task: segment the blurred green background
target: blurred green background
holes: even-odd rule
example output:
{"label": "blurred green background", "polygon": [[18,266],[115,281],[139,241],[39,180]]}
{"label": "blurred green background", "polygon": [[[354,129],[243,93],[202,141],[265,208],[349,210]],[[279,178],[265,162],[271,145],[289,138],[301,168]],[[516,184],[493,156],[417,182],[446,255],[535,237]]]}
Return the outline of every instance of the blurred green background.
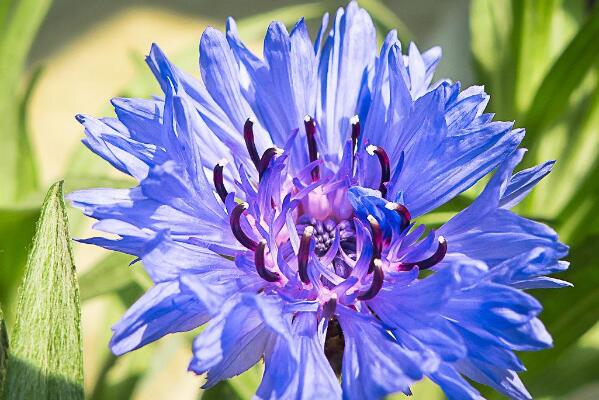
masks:
{"label": "blurred green background", "polygon": [[[559,277],[573,282],[576,287],[557,291],[538,291],[534,293],[546,305],[542,318],[555,338],[555,348],[541,353],[522,355],[529,371],[521,375],[535,399],[599,399],[599,244],[599,214],[596,209],[599,192],[599,8],[590,0],[511,0],[397,1],[365,0],[359,3],[371,12],[381,36],[390,29],[397,28],[404,47],[413,39],[421,50],[440,44],[444,55],[435,77],[462,81],[463,85],[484,84],[491,97],[489,108],[502,120],[516,120],[516,125],[528,128],[524,145],[531,150],[524,161],[530,165],[549,159],[559,160],[553,172],[519,208],[518,212],[553,225],[570,248],[571,270]],[[81,146],[82,130],[74,119],[74,114],[112,115],[108,100],[115,96],[147,96],[160,93],[142,60],[152,42],[157,42],[174,61],[196,75],[198,39],[206,25],[222,26],[227,15],[237,18],[241,36],[259,53],[264,29],[275,18],[290,25],[303,14],[315,30],[322,12],[334,10],[345,2],[206,0],[135,1],[129,0],[1,0],[0,11],[0,300],[10,328],[14,317],[15,299],[43,195],[53,181],[65,179],[66,192],[84,187],[129,186],[130,182]],[[148,279],[139,268],[128,268],[129,257],[76,244],[75,259],[80,274],[86,397],[92,399],[249,398],[256,386],[260,371],[255,369],[204,394],[198,389],[203,379],[186,372],[191,335],[172,336],[118,359],[108,353],[109,328],[148,285]],[[439,212],[424,217],[431,225],[441,223],[474,197],[480,188],[475,187]],[[82,238],[91,234],[90,222],[70,211],[71,235]],[[443,399],[441,392],[425,381],[415,387],[415,399]]]}

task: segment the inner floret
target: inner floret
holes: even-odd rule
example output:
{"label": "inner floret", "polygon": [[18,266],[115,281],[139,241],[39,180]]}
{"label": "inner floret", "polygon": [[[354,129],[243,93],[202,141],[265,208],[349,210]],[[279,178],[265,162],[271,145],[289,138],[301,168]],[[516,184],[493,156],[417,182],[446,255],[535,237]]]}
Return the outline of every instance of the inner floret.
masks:
{"label": "inner floret", "polygon": [[316,255],[320,257],[324,256],[333,244],[339,234],[340,246],[347,254],[355,254],[355,233],[353,220],[343,220],[338,223],[333,219],[329,218],[324,221],[318,220],[308,215],[302,215],[298,220],[296,224],[297,231],[299,235],[303,235],[304,229],[308,226],[312,226],[314,230],[315,251]]}
{"label": "inner floret", "polygon": [[[337,275],[343,278],[347,278],[350,275],[352,268],[347,262],[347,258],[355,262],[356,258],[356,239],[353,219],[345,219],[337,222],[332,218],[328,218],[323,221],[304,214],[298,218],[296,225],[298,235],[303,236],[306,231],[306,228],[310,227],[312,239],[314,242],[314,252],[316,256],[327,262],[325,266]],[[328,286],[331,286],[331,282],[323,278],[323,283]]]}

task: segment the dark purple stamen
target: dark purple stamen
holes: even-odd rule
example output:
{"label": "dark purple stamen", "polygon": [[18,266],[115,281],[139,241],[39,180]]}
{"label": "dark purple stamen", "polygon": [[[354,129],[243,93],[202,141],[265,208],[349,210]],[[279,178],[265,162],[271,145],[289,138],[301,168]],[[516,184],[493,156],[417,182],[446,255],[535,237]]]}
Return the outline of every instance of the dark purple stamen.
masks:
{"label": "dark purple stamen", "polygon": [[251,159],[257,170],[260,171],[260,158],[256,148],[254,135],[253,128],[253,121],[249,117],[244,124],[244,138],[247,149]]}
{"label": "dark purple stamen", "polygon": [[233,210],[230,215],[230,224],[232,232],[237,240],[245,247],[250,250],[255,251],[258,245],[257,243],[246,235],[241,226],[240,221],[241,216],[248,207],[248,203],[241,203],[236,206]]}
{"label": "dark purple stamen", "polygon": [[433,266],[442,261],[445,256],[447,252],[447,243],[446,239],[442,235],[438,239],[438,247],[433,255],[423,260],[415,262],[400,263],[400,270],[409,270],[414,266],[418,266],[421,270],[429,268]]}
{"label": "dark purple stamen", "polygon": [[386,184],[390,181],[390,163],[389,158],[387,154],[383,148],[378,146],[373,145],[369,145],[366,149],[368,154],[377,156],[380,165],[381,171],[381,179],[379,187],[383,198],[385,197],[387,192],[387,188]]}
{"label": "dark purple stamen", "polygon": [[213,182],[217,193],[223,202],[224,203],[228,193],[224,185],[223,169],[227,162],[226,160],[222,160],[214,166],[213,175]]}
{"label": "dark purple stamen", "polygon": [[359,295],[357,299],[361,301],[365,301],[373,299],[378,293],[382,287],[383,284],[384,274],[382,267],[382,261],[379,259],[375,259],[373,262],[374,269],[373,278],[370,288],[365,292]]}
{"label": "dark purple stamen", "polygon": [[260,277],[265,280],[269,282],[275,282],[279,280],[279,274],[266,269],[265,262],[265,254],[266,242],[263,238],[258,244],[255,253],[255,263],[257,271]]}
{"label": "dark purple stamen", "polygon": [[338,298],[336,293],[333,293],[333,296],[326,302],[322,305],[322,316],[324,319],[328,319],[332,317],[336,309],[337,303]]}
{"label": "dark purple stamen", "polygon": [[312,238],[314,232],[314,228],[310,225],[305,228],[301,238],[300,245],[298,253],[298,271],[301,281],[306,284],[310,284],[310,280],[307,271],[308,264],[310,252],[310,246]]}
{"label": "dark purple stamen", "polygon": [[355,154],[361,130],[361,126],[359,118],[356,114],[355,116],[350,119],[350,121],[352,128],[351,136],[352,142],[352,152]]}
{"label": "dark purple stamen", "polygon": [[[304,119],[304,123],[307,137],[308,147],[310,162],[315,162],[318,158],[318,153],[316,140],[315,136],[316,132],[316,124],[314,120],[310,115],[306,115]],[[315,166],[311,172],[312,180],[313,182],[318,181],[319,177],[319,167]]]}
{"label": "dark purple stamen", "polygon": [[367,219],[370,225],[372,232],[372,237],[374,249],[371,263],[369,267],[369,273],[373,271],[374,267],[374,261],[381,258],[383,243],[383,236],[381,228],[379,223],[373,215],[368,215]]}
{"label": "dark purple stamen", "polygon": [[268,167],[272,159],[277,155],[281,154],[282,150],[276,147],[272,147],[265,150],[260,160],[258,169],[259,173],[259,178],[261,179],[264,173]]}
{"label": "dark purple stamen", "polygon": [[361,126],[358,115],[356,115],[350,119],[350,121],[352,128],[351,134],[352,146],[352,153],[354,156],[352,159],[352,171],[355,164],[355,155],[357,151],[358,140],[359,140],[361,130]]}
{"label": "dark purple stamen", "polygon": [[411,215],[409,211],[404,205],[396,203],[390,202],[385,205],[385,207],[398,213],[402,217],[401,230],[404,230],[410,223],[411,219]]}

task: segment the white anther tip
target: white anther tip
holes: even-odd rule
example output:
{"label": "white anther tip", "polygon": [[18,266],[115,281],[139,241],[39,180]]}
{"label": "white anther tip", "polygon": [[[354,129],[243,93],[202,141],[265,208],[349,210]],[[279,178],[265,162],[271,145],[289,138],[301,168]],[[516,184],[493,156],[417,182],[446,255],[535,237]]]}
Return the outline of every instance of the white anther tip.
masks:
{"label": "white anther tip", "polygon": [[389,202],[385,204],[385,208],[389,209],[390,210],[396,210],[396,209],[398,206],[398,204],[393,202]]}
{"label": "white anther tip", "polygon": [[220,160],[218,160],[220,161],[216,164],[221,167],[224,167],[230,162],[226,159],[224,158]]}
{"label": "white anther tip", "polygon": [[350,123],[353,125],[359,124],[360,120],[358,115],[354,115],[354,116],[350,118]]}
{"label": "white anther tip", "polygon": [[366,148],[367,153],[372,156],[374,155],[377,148],[377,146],[373,145],[368,145]]}
{"label": "white anther tip", "polygon": [[442,244],[446,243],[446,238],[443,236],[439,236],[438,241],[441,245]]}
{"label": "white anther tip", "polygon": [[308,114],[307,113],[304,117],[304,122],[310,122],[314,119]]}

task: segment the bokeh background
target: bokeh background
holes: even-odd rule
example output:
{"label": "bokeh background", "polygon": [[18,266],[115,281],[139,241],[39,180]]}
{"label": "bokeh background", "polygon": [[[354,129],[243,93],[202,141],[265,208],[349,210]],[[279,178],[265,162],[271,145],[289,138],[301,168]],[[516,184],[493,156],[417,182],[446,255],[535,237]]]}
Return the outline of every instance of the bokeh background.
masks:
{"label": "bokeh background", "polygon": [[[576,287],[557,291],[539,291],[534,294],[547,306],[542,318],[555,338],[555,348],[542,353],[522,355],[529,371],[521,375],[536,399],[599,399],[599,212],[599,85],[599,8],[590,0],[418,0],[365,0],[359,3],[373,14],[381,38],[388,29],[397,29],[404,47],[413,40],[421,50],[440,44],[444,55],[435,77],[462,81],[463,85],[484,84],[492,97],[489,107],[502,120],[515,120],[517,126],[527,127],[528,166],[549,159],[559,159],[554,171],[519,208],[518,212],[553,225],[571,248],[572,269],[559,278],[572,281]],[[81,146],[82,128],[74,119],[74,114],[113,115],[108,100],[116,96],[149,96],[160,93],[143,61],[152,41],[157,43],[178,64],[198,77],[197,52],[199,37],[207,24],[222,28],[227,15],[237,18],[241,35],[257,53],[261,51],[262,34],[271,20],[278,19],[290,26],[301,16],[306,16],[314,34],[322,12],[333,12],[345,2],[210,0],[135,1],[131,0],[1,0],[0,5],[0,183],[0,298],[9,326],[14,319],[15,296],[44,193],[53,182],[64,179],[67,191],[87,187],[132,185],[124,176],[116,173]],[[80,277],[83,319],[85,383],[87,399],[147,399],[250,398],[260,375],[259,367],[204,394],[199,388],[203,379],[186,372],[192,335],[173,335],[134,353],[116,359],[107,349],[111,326],[149,284],[140,267],[128,267],[129,257],[75,244],[75,258]],[[480,188],[476,186],[443,210],[424,217],[429,224],[440,224],[473,198]],[[91,235],[91,222],[70,211],[71,234],[76,237]],[[440,391],[427,381],[418,384],[413,392],[416,399],[444,399]]]}

